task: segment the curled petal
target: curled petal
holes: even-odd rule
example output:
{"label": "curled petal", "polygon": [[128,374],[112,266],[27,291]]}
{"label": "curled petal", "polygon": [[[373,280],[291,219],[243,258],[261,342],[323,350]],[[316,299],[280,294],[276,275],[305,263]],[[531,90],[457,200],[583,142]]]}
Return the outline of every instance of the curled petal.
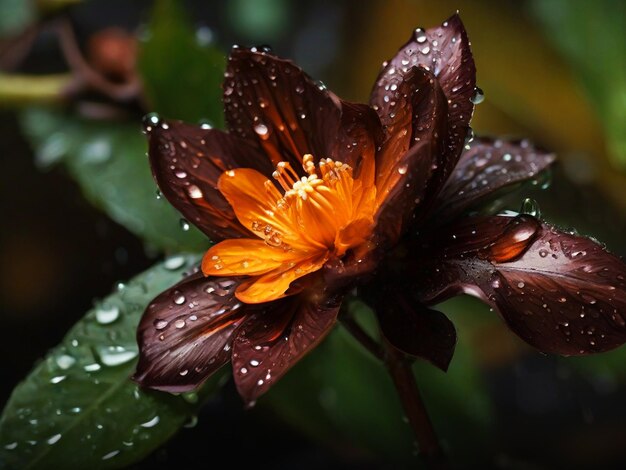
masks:
{"label": "curled petal", "polygon": [[[436,261],[423,265],[419,282],[420,295],[423,301],[432,303],[462,292],[477,296],[495,307],[512,330],[524,340],[541,351],[569,355],[580,355],[610,350],[626,342],[626,265],[592,239],[560,231],[529,216],[511,217],[469,217],[462,225],[450,227],[448,234],[438,235],[439,240],[428,248]],[[450,238],[451,233],[458,236],[454,239]]]}
{"label": "curled petal", "polygon": [[229,58],[224,86],[224,100],[226,120],[231,132],[254,143],[265,152],[274,166],[281,161],[288,161],[296,171],[304,175],[301,165],[303,155],[311,154],[318,158],[332,158],[367,171],[372,163],[371,158],[381,133],[379,119],[369,106],[344,102],[327,90],[321,84],[317,84],[293,63],[256,49],[234,48]]}
{"label": "curled petal", "polygon": [[448,102],[448,123],[445,144],[440,158],[430,180],[422,210],[431,206],[432,199],[440,190],[459,159],[469,128],[469,124],[473,111],[473,104],[471,100],[475,92],[476,72],[469,41],[460,18],[457,13],[440,26],[426,30],[417,29],[409,40],[383,68],[379,75],[371,94],[370,103],[377,110],[383,126],[397,127],[395,121],[401,117],[396,106],[403,96],[399,86],[414,67],[423,67],[434,75],[439,83]]}
{"label": "curled petal", "polygon": [[474,205],[505,188],[511,187],[518,183],[536,178],[540,173],[548,168],[555,160],[554,154],[543,151],[535,147],[527,141],[514,141],[494,140],[486,138],[477,138],[472,141],[469,149],[464,151],[455,169],[439,195],[435,204],[438,218],[448,220]]}
{"label": "curled petal", "polygon": [[328,333],[335,323],[339,308],[339,302],[317,302],[303,295],[299,295],[267,304],[267,309],[248,319],[242,326],[234,342],[232,361],[234,378],[239,393],[247,403],[253,402],[273,385],[298,361],[318,344]]}
{"label": "curled petal", "polygon": [[413,214],[415,206],[422,201],[434,172],[440,163],[446,128],[447,102],[441,88],[430,72],[420,68],[414,68],[400,85],[406,98],[398,112],[399,118],[394,133],[389,135],[378,155],[376,165],[376,191],[378,211],[378,226],[391,243],[399,237],[408,220]]}
{"label": "curled petal", "polygon": [[457,340],[456,331],[453,324],[443,313],[429,308],[410,300],[402,292],[396,291],[391,294],[394,302],[379,302],[376,309],[382,333],[389,342],[396,348],[411,356],[424,359],[446,372],[453,356]]}
{"label": "curled petal", "polygon": [[146,130],[149,136],[149,157],[153,174],[162,193],[181,214],[216,242],[226,238],[235,238],[249,234],[237,220],[230,205],[217,189],[217,182],[221,174],[226,170],[240,166],[263,169],[266,163],[254,147],[242,140],[217,130],[208,129],[175,121],[147,121]]}
{"label": "curled petal", "polygon": [[239,285],[240,279],[224,278],[205,278],[200,272],[191,276],[156,297],[146,310],[139,324],[137,335],[140,352],[139,362],[133,380],[146,387],[171,392],[181,392],[194,389],[229,360],[233,334],[241,323],[245,312],[249,307],[243,306],[234,296],[235,288]]}

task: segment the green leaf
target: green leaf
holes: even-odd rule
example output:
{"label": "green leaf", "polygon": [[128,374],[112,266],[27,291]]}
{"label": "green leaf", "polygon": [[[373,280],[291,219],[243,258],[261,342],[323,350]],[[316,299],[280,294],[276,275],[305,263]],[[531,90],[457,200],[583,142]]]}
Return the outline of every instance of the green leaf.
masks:
{"label": "green leaf", "polygon": [[[261,403],[270,407],[286,420],[307,434],[335,446],[340,442],[348,443],[374,458],[381,458],[388,462],[415,464],[416,451],[411,430],[406,420],[395,390],[385,368],[368,353],[339,325],[321,345],[299,364],[272,389]],[[465,343],[465,336],[461,333],[457,351],[447,374],[426,363],[418,361],[414,367],[419,386],[438,434],[454,458],[464,462],[479,458],[480,452],[488,452],[488,437],[492,417],[490,404],[482,383],[479,371]],[[376,331],[372,312],[361,302],[352,302],[349,309],[368,331]]]}
{"label": "green leaf", "polygon": [[176,395],[141,390],[129,378],[135,367],[138,351],[135,339],[136,327],[143,311],[152,298],[181,279],[183,273],[199,260],[198,256],[185,255],[173,257],[139,275],[100,302],[70,330],[59,346],[53,349],[15,389],[0,418],[0,468],[118,468],[140,460],[169,438],[191,418],[205,399],[217,390],[219,377],[212,378],[198,394]]}
{"label": "green leaf", "polygon": [[592,2],[584,0],[534,0],[530,5],[546,31],[546,36],[566,57],[581,78],[588,91],[604,125],[610,154],[622,168],[626,168],[626,42],[623,35],[626,30],[626,3],[609,0],[599,0]]}
{"label": "green leaf", "polygon": [[102,209],[114,220],[124,226],[136,235],[160,249],[194,251],[204,249],[209,245],[208,239],[192,226],[187,232],[181,228],[181,215],[164,199],[157,199],[155,186],[146,156],[147,142],[138,125],[126,122],[91,121],[68,115],[58,111],[42,109],[28,109],[22,115],[22,126],[34,146],[38,163],[44,167],[60,162],[64,164],[78,183],[86,196],[94,205]]}
{"label": "green leaf", "polygon": [[179,2],[172,0],[158,0],[155,5],[148,27],[147,37],[141,46],[139,57],[139,68],[143,81],[146,95],[152,110],[170,118],[174,118],[192,122],[207,120],[214,126],[219,127],[223,126],[223,116],[221,96],[221,84],[225,67],[225,55],[215,47],[203,44],[201,34],[199,39],[190,25]]}

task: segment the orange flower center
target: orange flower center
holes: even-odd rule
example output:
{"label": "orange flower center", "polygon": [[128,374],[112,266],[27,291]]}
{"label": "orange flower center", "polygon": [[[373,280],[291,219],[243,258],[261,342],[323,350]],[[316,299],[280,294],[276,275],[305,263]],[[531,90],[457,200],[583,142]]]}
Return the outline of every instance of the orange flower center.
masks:
{"label": "orange flower center", "polygon": [[225,240],[211,248],[204,257],[202,268],[206,275],[238,276],[245,275],[251,276],[248,281],[241,284],[236,294],[239,299],[248,303],[264,302],[285,296],[292,281],[317,270],[331,257],[341,257],[349,250],[364,244],[373,232],[376,192],[374,185],[366,187],[359,178],[354,179],[350,165],[328,159],[322,159],[316,168],[312,155],[304,155],[302,165],[307,175],[300,178],[288,162],[279,162],[272,176],[284,190],[282,194],[274,183],[255,170],[247,169],[229,170],[222,175],[218,183],[218,188],[230,203],[239,221],[258,238]]}

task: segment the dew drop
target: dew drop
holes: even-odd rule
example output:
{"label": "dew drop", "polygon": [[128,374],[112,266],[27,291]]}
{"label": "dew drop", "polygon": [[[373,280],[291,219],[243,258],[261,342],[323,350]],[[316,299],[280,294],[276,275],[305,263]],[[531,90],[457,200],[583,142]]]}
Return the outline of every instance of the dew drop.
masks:
{"label": "dew drop", "polygon": [[263,124],[259,123],[254,126],[254,130],[259,137],[263,140],[267,140],[269,137],[269,130],[267,126]]}
{"label": "dew drop", "polygon": [[182,267],[185,263],[185,257],[183,256],[177,255],[179,256],[173,256],[166,259],[164,263],[164,267],[169,270],[176,270]]}
{"label": "dew drop", "polygon": [[540,209],[538,203],[534,199],[530,198],[525,198],[522,203],[520,210],[520,214],[527,214],[537,218],[541,217]]}
{"label": "dew drop", "polygon": [[423,28],[419,28],[415,29],[415,39],[418,43],[423,44],[427,39],[425,32]]}
{"label": "dew drop", "polygon": [[101,365],[97,363],[93,363],[84,366],[84,370],[87,372],[93,372],[97,371],[101,369]]}
{"label": "dew drop", "polygon": [[473,97],[472,95],[471,102],[476,105],[479,104],[483,102],[485,97],[482,89],[478,87],[475,87]]}
{"label": "dew drop", "polygon": [[48,438],[46,442],[50,445],[52,445],[59,441],[61,438],[62,437],[61,434],[56,434]]}
{"label": "dew drop", "polygon": [[174,325],[177,329],[181,329],[181,328],[185,327],[186,323],[184,320],[180,319],[175,321]]}
{"label": "dew drop", "polygon": [[159,423],[160,419],[158,415],[148,421],[145,422],[140,424],[141,427],[146,428],[151,428],[155,426]]}
{"label": "dew drop", "polygon": [[142,119],[142,123],[145,133],[149,133],[156,127],[161,123],[161,117],[156,113],[150,113],[145,115]]}
{"label": "dew drop", "polygon": [[157,320],[159,319],[155,320],[154,325],[157,330],[161,330],[167,327],[169,323],[168,321],[164,320]]}
{"label": "dew drop", "polygon": [[104,455],[101,459],[104,460],[108,460],[118,455],[121,452],[118,450],[114,450]]}
{"label": "dew drop", "polygon": [[185,296],[181,295],[180,295],[174,299],[174,303],[178,305],[182,305],[186,300]]}
{"label": "dew drop", "polygon": [[5,445],[4,448],[8,450],[15,450],[13,449],[17,448],[18,444],[17,442],[13,442]]}
{"label": "dew drop", "polygon": [[397,171],[398,171],[399,174],[403,175],[407,173],[408,169],[408,165],[403,165],[399,167]]}
{"label": "dew drop", "polygon": [[252,367],[256,367],[260,364],[258,360],[250,360],[249,362]]}
{"label": "dew drop", "polygon": [[116,321],[119,317],[120,311],[119,307],[114,305],[109,307],[101,307],[96,310],[95,314],[97,322],[104,325],[112,323]]}
{"label": "dew drop", "polygon": [[180,226],[183,231],[189,231],[190,229],[190,225],[188,221],[186,219],[182,218],[181,218],[179,222]]}
{"label": "dew drop", "polygon": [[201,199],[203,196],[203,194],[199,187],[195,185],[190,185],[187,189],[190,198],[195,199]]}
{"label": "dew drop", "polygon": [[137,350],[130,350],[125,348],[121,346],[109,346],[107,347],[99,348],[98,351],[99,356],[102,363],[107,366],[115,366],[123,364],[135,358],[138,354]]}
{"label": "dew drop", "polygon": [[59,367],[64,370],[68,369],[76,363],[76,359],[75,358],[71,356],[66,354],[62,354],[56,358],[56,362]]}
{"label": "dew drop", "polygon": [[66,379],[67,376],[63,375],[61,376],[56,376],[50,379],[50,383],[55,384],[57,384],[61,382]]}

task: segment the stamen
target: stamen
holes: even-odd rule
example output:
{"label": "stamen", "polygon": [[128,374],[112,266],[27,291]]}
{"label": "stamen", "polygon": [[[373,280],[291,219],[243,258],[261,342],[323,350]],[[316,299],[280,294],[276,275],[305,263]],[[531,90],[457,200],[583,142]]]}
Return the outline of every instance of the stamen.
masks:
{"label": "stamen", "polygon": [[[329,158],[321,159],[319,163],[319,173],[315,170],[314,157],[310,154],[304,154],[302,167],[308,175],[299,178],[288,162],[280,162],[277,166],[273,176],[281,185],[285,192],[284,197],[277,201],[277,206],[281,209],[286,209],[289,205],[290,200],[297,197],[306,202],[311,198],[320,205],[332,210],[332,207],[326,199],[323,193],[331,190],[329,183],[334,183],[342,177],[342,173],[347,172],[350,177],[353,169],[350,166],[339,161],[335,161]],[[320,179],[318,174],[322,175]]]}
{"label": "stamen", "polygon": [[276,169],[272,175],[281,185],[286,192],[297,182],[299,178],[296,172],[294,171],[289,162],[282,161],[277,164]]}
{"label": "stamen", "polygon": [[308,175],[313,176],[317,177],[315,169],[314,158],[311,154],[305,154],[303,157],[303,168]]}

